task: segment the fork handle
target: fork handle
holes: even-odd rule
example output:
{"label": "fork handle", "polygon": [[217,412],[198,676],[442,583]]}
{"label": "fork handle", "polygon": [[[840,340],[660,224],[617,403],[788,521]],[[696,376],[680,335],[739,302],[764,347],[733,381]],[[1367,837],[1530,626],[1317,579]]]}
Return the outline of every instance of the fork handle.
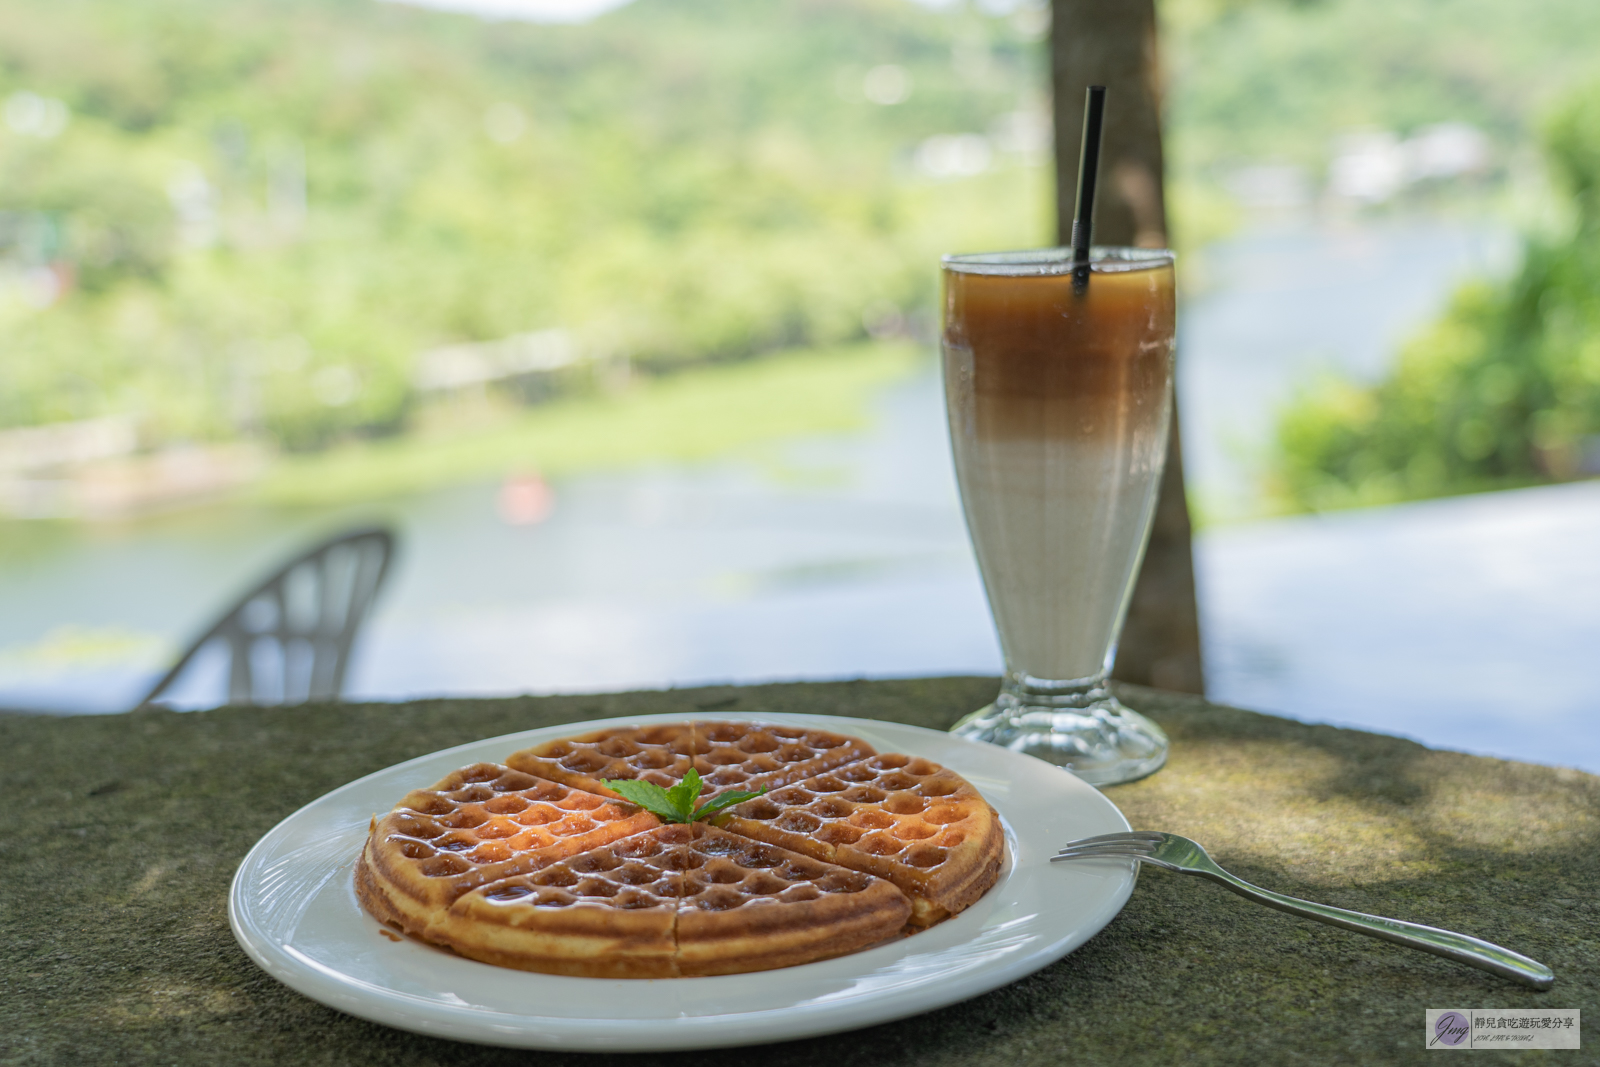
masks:
{"label": "fork handle", "polygon": [[1210,870],[1189,870],[1184,872],[1208,878],[1244,897],[1279,910],[1424,951],[1482,969],[1542,991],[1549,990],[1555,981],[1550,968],[1532,959],[1491,943],[1462,934],[1423,925],[1341,909],[1265,890],[1217,868]]}

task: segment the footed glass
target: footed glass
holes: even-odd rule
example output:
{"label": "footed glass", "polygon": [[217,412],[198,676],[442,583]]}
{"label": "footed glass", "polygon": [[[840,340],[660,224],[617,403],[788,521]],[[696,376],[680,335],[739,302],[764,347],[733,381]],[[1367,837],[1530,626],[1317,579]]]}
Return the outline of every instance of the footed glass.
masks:
{"label": "footed glass", "polygon": [[1157,725],[1117,701],[1105,685],[1152,520],[1170,428],[1175,319],[1173,255],[1163,249],[1095,248],[1087,271],[1064,249],[944,257],[943,354],[949,425],[963,506],[1005,659],[1005,679],[994,703],[965,717],[951,732],[1033,755],[1067,768],[1094,785],[1107,785],[1143,777],[1164,764],[1169,742]]}

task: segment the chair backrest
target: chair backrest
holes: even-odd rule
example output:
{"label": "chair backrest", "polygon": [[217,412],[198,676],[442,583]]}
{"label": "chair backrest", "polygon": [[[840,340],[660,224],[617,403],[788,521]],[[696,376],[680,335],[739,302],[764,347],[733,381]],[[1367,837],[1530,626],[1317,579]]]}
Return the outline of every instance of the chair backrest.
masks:
{"label": "chair backrest", "polygon": [[229,704],[289,704],[336,699],[342,690],[353,641],[388,572],[395,545],[394,534],[386,528],[376,527],[347,531],[294,558],[246,594],[194,642],[136,707],[156,703],[205,647],[217,641],[227,646]]}

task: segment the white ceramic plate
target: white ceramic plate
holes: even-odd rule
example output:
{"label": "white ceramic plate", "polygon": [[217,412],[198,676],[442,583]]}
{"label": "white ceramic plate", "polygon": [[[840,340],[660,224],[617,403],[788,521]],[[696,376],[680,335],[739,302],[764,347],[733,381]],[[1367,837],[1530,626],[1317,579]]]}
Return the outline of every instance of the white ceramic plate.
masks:
{"label": "white ceramic plate", "polygon": [[1006,830],[1007,857],[997,885],[964,913],[922,933],[847,956],[791,968],[734,976],[639,980],[582,979],[520,972],[471,961],[413,939],[399,939],[359,907],[353,888],[353,866],[374,814],[388,811],[405,793],[477,760],[497,761],[533,743],[609,726],[683,720],[684,716],[651,716],[571,724],[492,738],[423,756],[354,781],[304,807],[266,834],[244,859],[231,885],[229,922],[241,946],[267,973],[314,1000],[358,1017],[428,1035],[502,1046],[583,1051],[660,1051],[754,1044],[843,1031],[929,1011],[1007,984],[1066,955],[1105,926],[1122,908],[1134,887],[1133,863],[1105,861],[1051,864],[1047,859],[1067,840],[1130,828],[1106,797],[1066,772],[1028,756],[902,724],[839,717],[759,714],[761,720],[856,734],[882,751],[920,755],[953,768],[973,783],[999,812]]}

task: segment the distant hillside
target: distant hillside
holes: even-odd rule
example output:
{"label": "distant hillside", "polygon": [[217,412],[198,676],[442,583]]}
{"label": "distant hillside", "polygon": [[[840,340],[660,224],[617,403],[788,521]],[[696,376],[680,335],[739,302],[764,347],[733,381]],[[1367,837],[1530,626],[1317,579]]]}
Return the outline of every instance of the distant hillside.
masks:
{"label": "distant hillside", "polygon": [[[894,332],[931,313],[939,252],[1043,243],[1051,231],[1042,8],[964,3],[939,11],[899,0],[642,0],[578,27],[505,23],[359,0],[0,0],[0,429],[116,415],[135,416],[144,443],[255,438],[296,450],[405,429],[417,411],[422,353],[531,334],[593,363],[653,369]],[[1541,106],[1600,45],[1600,3],[1573,0],[1162,0],[1178,239],[1194,241],[1222,226],[1198,208],[1236,165],[1281,158],[1320,176],[1332,135],[1352,126],[1410,127],[1459,118],[1489,131],[1503,160],[1524,141]]]}
{"label": "distant hillside", "polygon": [[265,435],[292,448],[313,448],[346,432],[390,432],[403,426],[414,400],[413,361],[425,349],[560,327],[586,356],[654,366],[848,339],[929,306],[938,252],[977,245],[1038,243],[1047,224],[1042,170],[1025,158],[1040,126],[1038,27],[966,11],[936,13],[900,0],[643,0],[585,26],[496,23],[363,0],[2,0],[0,13],[0,293],[0,427],[136,412],[147,440]]}

